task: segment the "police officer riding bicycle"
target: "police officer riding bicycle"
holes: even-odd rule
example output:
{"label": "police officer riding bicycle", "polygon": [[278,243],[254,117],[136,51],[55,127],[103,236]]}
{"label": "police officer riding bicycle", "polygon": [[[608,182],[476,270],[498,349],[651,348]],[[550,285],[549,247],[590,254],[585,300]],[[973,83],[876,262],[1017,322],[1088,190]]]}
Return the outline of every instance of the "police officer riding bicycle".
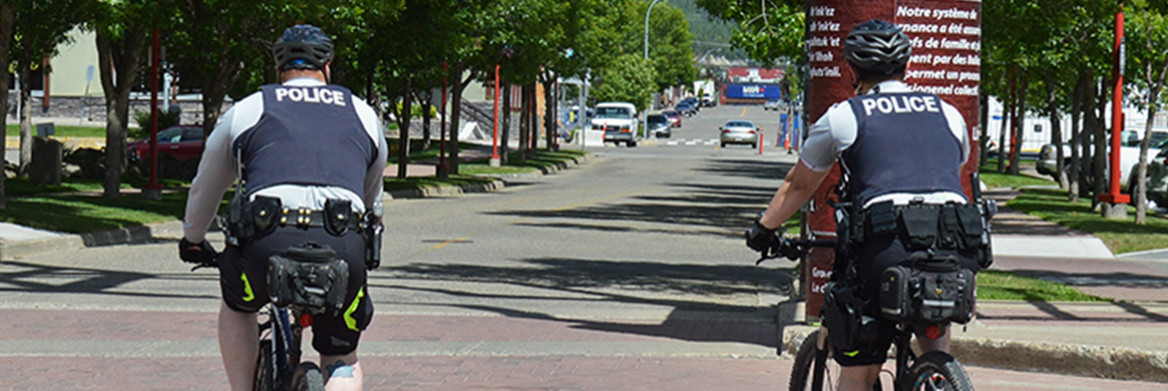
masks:
{"label": "police officer riding bicycle", "polygon": [[227,189],[239,178],[225,224],[229,243],[219,261],[222,296],[218,332],[223,361],[232,390],[246,390],[252,387],[258,347],[257,312],[273,298],[303,296],[307,292],[288,292],[289,286],[268,287],[269,258],[280,254],[281,268],[296,269],[297,254],[308,254],[309,258],[335,255],[325,287],[347,287],[343,292],[318,292],[317,299],[329,309],[315,316],[313,347],[320,353],[329,389],[361,390],[364,377],[356,352],[360,335],[373,316],[373,305],[366,287],[366,272],[379,263],[381,197],[387,150],[383,129],[373,109],[343,87],[327,84],[334,48],[331,40],[319,27],[299,25],[288,28],[272,47],[280,84],[270,85],[238,102],[221,117],[208,138],[197,175],[191,185],[179,255],[186,262],[203,263],[215,256],[215,250],[204,238]]}
{"label": "police officer riding bicycle", "polygon": [[[747,245],[757,251],[771,251],[782,241],[774,232],[810,199],[837,160],[841,163],[843,177],[837,192],[841,200],[838,227],[837,260],[827,306],[823,310],[830,338],[864,336],[867,341],[854,341],[844,350],[835,342],[833,358],[843,367],[840,390],[866,390],[872,387],[885,360],[898,322],[881,315],[881,300],[895,301],[894,292],[881,293],[882,276],[911,260],[938,265],[935,271],[949,273],[958,278],[971,278],[988,258],[981,258],[988,244],[983,217],[964,194],[960,178],[961,168],[971,153],[964,119],[957,109],[936,95],[912,91],[903,81],[912,43],[899,26],[873,19],[855,27],[845,39],[844,56],[851,68],[856,96],[833,105],[810,129],[797,165],[789,172],[763,213],[747,233]],[[841,311],[832,304],[835,289],[849,284],[858,287],[854,295],[863,300],[863,318],[851,316],[855,324],[836,325]],[[967,297],[953,299],[959,308],[951,309],[936,323],[943,324],[972,315],[972,286],[966,286]],[[923,339],[918,328],[918,339],[924,352],[949,349],[949,332],[934,329]],[[900,310],[891,305],[883,307],[885,313]]]}

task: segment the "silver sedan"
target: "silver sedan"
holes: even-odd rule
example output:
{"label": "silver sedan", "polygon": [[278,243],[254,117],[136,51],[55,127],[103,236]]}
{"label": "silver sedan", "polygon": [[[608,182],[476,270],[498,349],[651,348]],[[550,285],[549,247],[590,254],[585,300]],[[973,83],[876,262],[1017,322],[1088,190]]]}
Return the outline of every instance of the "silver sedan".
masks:
{"label": "silver sedan", "polygon": [[752,122],[745,120],[728,120],[724,125],[719,128],[720,132],[720,143],[723,148],[728,144],[749,144],[754,148],[758,148],[759,130]]}

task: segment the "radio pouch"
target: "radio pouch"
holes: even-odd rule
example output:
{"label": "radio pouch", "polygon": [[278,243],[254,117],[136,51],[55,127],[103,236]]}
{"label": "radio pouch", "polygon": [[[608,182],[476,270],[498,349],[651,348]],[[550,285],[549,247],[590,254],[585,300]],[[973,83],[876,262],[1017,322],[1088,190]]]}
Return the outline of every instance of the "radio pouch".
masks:
{"label": "radio pouch", "polygon": [[251,204],[246,200],[247,196],[238,190],[229,202],[227,218],[228,242],[232,245],[238,246],[255,237],[255,228],[253,224],[252,217]]}
{"label": "radio pouch", "polygon": [[313,242],[306,242],[287,249],[269,258],[268,280],[271,299],[276,306],[299,307],[313,314],[325,313],[336,316],[343,312],[349,279],[349,267],[343,260],[337,258],[335,251],[331,247]]}

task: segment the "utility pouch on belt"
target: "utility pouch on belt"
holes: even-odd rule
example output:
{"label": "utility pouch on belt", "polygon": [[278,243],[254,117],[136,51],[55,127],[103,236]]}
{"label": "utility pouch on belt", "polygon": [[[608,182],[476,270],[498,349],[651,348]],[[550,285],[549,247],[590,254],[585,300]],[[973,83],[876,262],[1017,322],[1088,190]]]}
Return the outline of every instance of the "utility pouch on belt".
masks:
{"label": "utility pouch on belt", "polygon": [[260,196],[256,196],[250,203],[251,214],[256,236],[261,236],[269,234],[280,224],[280,219],[282,204],[280,199],[272,197]]}
{"label": "utility pouch on belt", "polygon": [[277,306],[293,306],[302,308],[313,314],[326,313],[335,316],[340,314],[344,309],[345,296],[349,279],[348,265],[342,260],[337,258],[335,251],[331,247],[313,242],[306,242],[286,249],[280,253],[269,258],[268,280],[271,299]]}
{"label": "utility pouch on belt", "polygon": [[939,218],[938,214],[938,210],[937,206],[918,204],[912,204],[900,208],[900,217],[904,235],[904,244],[908,250],[913,251],[925,250],[933,247],[937,239]]}
{"label": "utility pouch on belt", "polygon": [[870,205],[864,212],[867,222],[867,230],[866,234],[872,237],[878,237],[894,233],[897,226],[896,211],[891,200]]}
{"label": "utility pouch on belt", "polygon": [[863,315],[863,303],[857,296],[857,287],[830,282],[824,287],[825,301],[822,312],[824,325],[829,329],[828,334],[831,344],[844,351],[866,350],[877,340],[877,319]]}
{"label": "utility pouch on belt", "polygon": [[354,216],[351,207],[351,202],[348,200],[334,199],[328,199],[325,204],[324,211],[324,220],[323,224],[325,231],[334,236],[343,236],[348,230],[350,221]]}
{"label": "utility pouch on belt", "polygon": [[982,239],[986,228],[983,224],[981,214],[977,205],[958,205],[955,209],[955,213],[961,233],[959,237],[959,248],[964,249],[973,249],[982,246]]}

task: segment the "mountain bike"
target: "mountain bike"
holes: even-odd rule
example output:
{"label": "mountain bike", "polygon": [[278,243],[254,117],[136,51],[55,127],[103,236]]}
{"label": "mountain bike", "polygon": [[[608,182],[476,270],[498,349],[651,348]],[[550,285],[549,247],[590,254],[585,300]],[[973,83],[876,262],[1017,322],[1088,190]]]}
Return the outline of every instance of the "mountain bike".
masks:
{"label": "mountain bike", "polygon": [[[320,366],[311,362],[301,362],[301,339],[303,330],[312,324],[312,309],[299,306],[278,306],[270,301],[260,312],[258,327],[260,339],[253,389],[257,391],[283,390],[304,391],[324,391],[324,378]],[[192,271],[205,267],[218,268],[218,256],[213,261],[193,266]]]}
{"label": "mountain bike", "polygon": [[[929,352],[919,356],[914,353],[910,346],[912,335],[921,324],[903,320],[899,320],[892,344],[895,348],[895,370],[891,373],[893,386],[895,391],[920,390],[943,390],[970,391],[974,389],[970,379],[963,366],[951,355],[940,351]],[[796,354],[788,390],[837,390],[841,368],[834,360],[827,328],[822,325],[818,330],[810,334],[801,344]],[[802,257],[813,247],[835,247],[835,240],[782,239],[781,245],[762,255],[758,262],[771,258],[786,257],[792,260]],[[923,331],[930,337],[939,337],[941,331],[947,330],[949,322],[945,321],[927,325]],[[878,378],[872,390],[882,390],[881,382]]]}

